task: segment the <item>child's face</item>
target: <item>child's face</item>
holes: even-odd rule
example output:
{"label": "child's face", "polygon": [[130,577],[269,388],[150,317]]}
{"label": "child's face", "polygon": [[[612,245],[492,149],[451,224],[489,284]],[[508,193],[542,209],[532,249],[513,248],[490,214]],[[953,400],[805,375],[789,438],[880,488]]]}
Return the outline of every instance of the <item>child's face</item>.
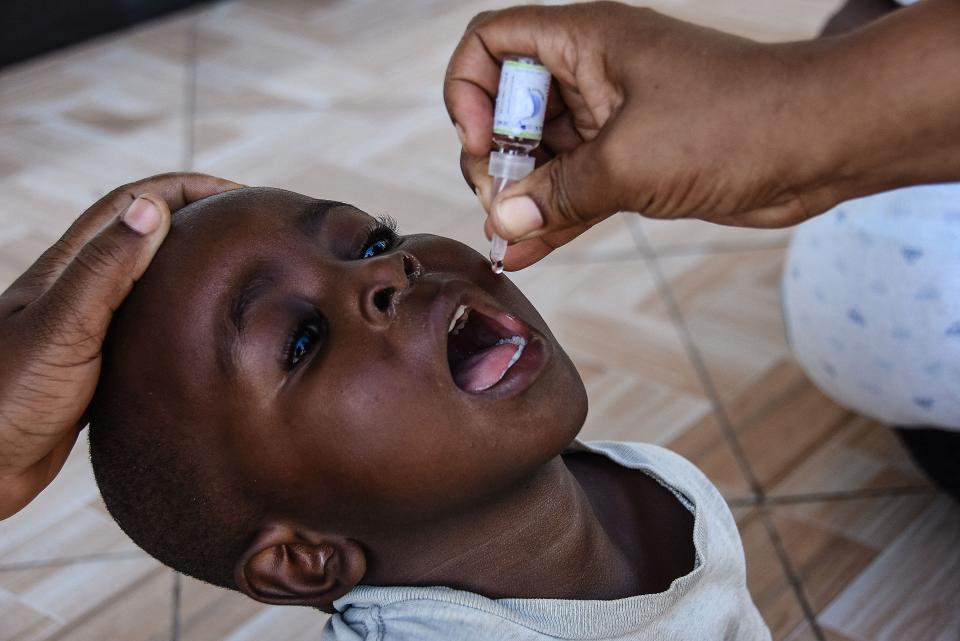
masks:
{"label": "child's face", "polygon": [[[400,237],[395,241],[368,215],[348,205],[331,204],[281,190],[245,189],[208,199],[177,216],[167,241],[127,304],[135,329],[121,334],[117,358],[138,375],[138,394],[162,393],[169,421],[186,449],[212,473],[229,479],[272,508],[271,518],[313,519],[357,539],[380,532],[385,524],[415,524],[452,514],[509,488],[558,453],[572,440],[585,418],[586,400],[580,378],[534,308],[507,278],[493,275],[485,259],[466,245],[428,234]],[[471,309],[466,326],[453,338],[447,330],[461,304]],[[507,367],[523,341],[527,344],[512,367]]]}

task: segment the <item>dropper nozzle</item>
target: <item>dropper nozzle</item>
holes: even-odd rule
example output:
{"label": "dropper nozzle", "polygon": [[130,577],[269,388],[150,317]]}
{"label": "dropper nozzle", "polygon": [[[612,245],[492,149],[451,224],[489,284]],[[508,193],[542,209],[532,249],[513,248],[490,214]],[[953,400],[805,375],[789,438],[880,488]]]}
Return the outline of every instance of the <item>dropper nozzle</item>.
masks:
{"label": "dropper nozzle", "polygon": [[490,259],[492,271],[496,274],[502,274],[504,267],[504,260],[507,249],[507,242],[494,231],[491,240]]}
{"label": "dropper nozzle", "polygon": [[[497,196],[510,184],[523,178],[533,170],[535,161],[532,156],[495,151],[490,154],[489,174],[493,179],[493,197]],[[493,272],[500,275],[503,271],[503,263],[507,250],[507,241],[493,231],[491,239],[490,261]]]}

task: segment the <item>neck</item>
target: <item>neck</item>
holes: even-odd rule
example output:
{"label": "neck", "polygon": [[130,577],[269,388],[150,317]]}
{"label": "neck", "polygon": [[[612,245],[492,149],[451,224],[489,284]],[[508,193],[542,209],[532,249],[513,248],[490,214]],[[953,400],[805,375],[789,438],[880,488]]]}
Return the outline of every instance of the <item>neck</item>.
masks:
{"label": "neck", "polygon": [[561,458],[557,456],[520,489],[469,514],[468,520],[462,518],[418,534],[413,541],[396,542],[379,552],[363,582],[382,585],[440,585],[472,591],[493,598],[615,599],[637,594],[639,583],[635,569],[605,530],[594,512],[582,487]]}

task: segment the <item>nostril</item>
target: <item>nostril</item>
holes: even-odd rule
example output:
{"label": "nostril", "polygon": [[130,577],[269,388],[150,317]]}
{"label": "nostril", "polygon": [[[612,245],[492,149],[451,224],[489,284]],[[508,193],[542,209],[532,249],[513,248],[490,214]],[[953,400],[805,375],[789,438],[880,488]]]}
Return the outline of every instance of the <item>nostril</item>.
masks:
{"label": "nostril", "polygon": [[421,273],[421,266],[418,260],[414,257],[408,254],[404,253],[402,262],[405,275],[406,275],[408,283],[412,285],[417,280]]}
{"label": "nostril", "polygon": [[377,290],[373,297],[373,302],[378,311],[382,313],[387,313],[390,308],[393,297],[395,293],[395,289],[391,287]]}

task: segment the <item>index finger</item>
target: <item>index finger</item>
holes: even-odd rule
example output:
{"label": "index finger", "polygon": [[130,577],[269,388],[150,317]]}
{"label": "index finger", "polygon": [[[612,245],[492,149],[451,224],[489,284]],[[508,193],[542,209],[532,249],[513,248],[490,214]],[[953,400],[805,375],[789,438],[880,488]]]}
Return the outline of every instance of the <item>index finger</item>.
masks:
{"label": "index finger", "polygon": [[60,276],[63,270],[73,259],[79,250],[107,224],[118,216],[140,195],[148,192],[163,197],[172,212],[190,203],[215,194],[242,187],[239,183],[201,173],[166,173],[147,178],[117,188],[100,199],[79,216],[57,243],[45,251],[10,287],[8,291],[24,287],[36,288],[41,291]]}
{"label": "index finger", "polygon": [[106,195],[85,211],[71,226],[61,239],[74,248],[74,253],[100,231],[104,225],[112,220],[121,213],[139,196],[145,193],[151,193],[163,198],[167,203],[171,213],[193,202],[218,193],[242,187],[239,183],[200,173],[174,173],[161,174],[119,187]]}
{"label": "index finger", "polygon": [[499,84],[500,62],[491,55],[476,32],[476,26],[490,18],[492,11],[476,15],[471,21],[464,35],[455,50],[448,65],[444,81],[444,102],[452,121],[463,128],[465,137],[463,145],[468,152],[478,156],[489,152],[492,129],[494,100]]}

